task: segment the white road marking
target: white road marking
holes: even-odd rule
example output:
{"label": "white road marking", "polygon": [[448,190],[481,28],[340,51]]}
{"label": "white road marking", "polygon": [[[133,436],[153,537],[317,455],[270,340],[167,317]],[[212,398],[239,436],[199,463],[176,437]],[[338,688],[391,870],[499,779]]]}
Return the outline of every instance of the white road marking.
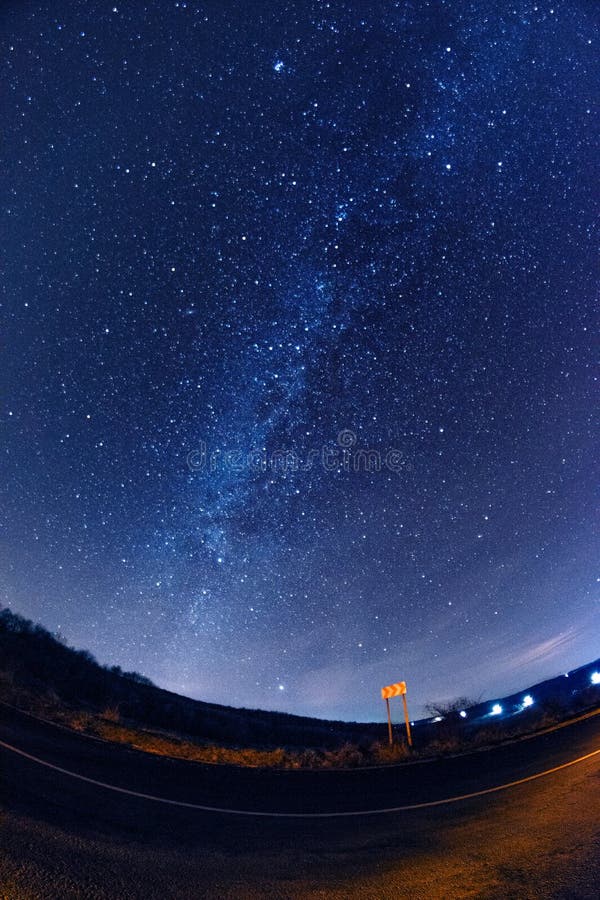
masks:
{"label": "white road marking", "polygon": [[288,812],[271,812],[233,809],[216,807],[175,800],[135,791],[99,781],[60,767],[34,756],[0,740],[0,746],[40,765],[82,781],[126,795],[179,807],[207,812],[245,816],[276,818],[335,818],[365,816],[388,813],[393,813],[434,807],[457,802],[494,793],[539,779],[587,760],[600,754],[600,748],[576,759],[536,774],[508,783],[479,791],[456,796],[439,800],[387,808],[351,811],[302,813]]}

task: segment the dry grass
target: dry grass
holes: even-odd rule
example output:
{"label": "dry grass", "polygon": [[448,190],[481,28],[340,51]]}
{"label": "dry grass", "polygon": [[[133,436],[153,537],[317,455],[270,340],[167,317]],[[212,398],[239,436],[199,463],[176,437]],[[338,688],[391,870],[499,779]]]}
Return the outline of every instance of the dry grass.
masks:
{"label": "dry grass", "polygon": [[300,749],[225,746],[188,738],[175,732],[151,730],[134,721],[123,721],[118,706],[109,704],[102,711],[69,708],[53,690],[34,693],[19,686],[10,672],[0,671],[0,699],[38,716],[87,734],[149,753],[211,764],[231,765],[258,768],[354,768],[364,766],[394,764],[405,761],[467,752],[547,728],[570,717],[566,710],[543,709],[519,723],[499,722],[482,726],[467,735],[463,731],[441,730],[436,737],[412,750],[403,742],[396,742],[391,748],[386,741],[362,745],[347,743],[333,750],[311,747]]}
{"label": "dry grass", "polygon": [[101,716],[104,720],[115,723],[119,722],[121,718],[118,706],[109,706],[104,709]]}
{"label": "dry grass", "polygon": [[379,742],[363,749],[353,744],[346,744],[336,750],[322,750],[309,748],[297,752],[282,748],[270,749],[225,747],[212,744],[203,745],[171,734],[151,731],[108,720],[106,716],[100,718],[84,713],[76,712],[64,718],[63,723],[102,739],[154,754],[213,764],[221,764],[260,768],[348,768],[381,763],[394,763],[408,758],[409,752],[405,744],[397,744],[392,747]]}

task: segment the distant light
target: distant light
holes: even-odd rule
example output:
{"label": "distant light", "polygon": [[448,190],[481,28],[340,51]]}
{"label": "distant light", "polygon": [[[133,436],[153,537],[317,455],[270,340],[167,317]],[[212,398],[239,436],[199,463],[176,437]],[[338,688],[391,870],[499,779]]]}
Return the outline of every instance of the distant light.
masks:
{"label": "distant light", "polygon": [[491,715],[498,715],[502,714],[503,710],[502,706],[500,704],[496,703],[497,704],[494,704],[491,710]]}
{"label": "distant light", "polygon": [[285,66],[284,62],[282,60],[278,60],[274,63],[273,68],[275,72],[280,73],[284,70]]}
{"label": "distant light", "polygon": [[600,684],[600,672],[596,671],[591,674],[591,683],[594,684]]}
{"label": "distant light", "polygon": [[467,717],[467,713],[465,710],[461,710],[459,714],[462,719],[463,717],[463,719]]}
{"label": "distant light", "polygon": [[522,703],[522,707],[524,708],[532,706],[534,704],[534,700],[532,696],[530,695],[526,695],[523,699]]}
{"label": "distant light", "polygon": [[279,690],[282,691],[285,689],[283,684],[279,684],[278,687]]}
{"label": "distant light", "polygon": [[436,716],[433,720],[433,722],[437,723],[442,721],[444,717],[440,716]]}

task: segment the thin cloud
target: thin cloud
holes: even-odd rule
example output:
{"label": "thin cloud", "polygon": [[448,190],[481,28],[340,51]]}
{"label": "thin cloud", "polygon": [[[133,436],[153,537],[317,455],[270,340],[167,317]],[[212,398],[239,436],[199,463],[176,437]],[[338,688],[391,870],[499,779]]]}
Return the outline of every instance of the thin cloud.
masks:
{"label": "thin cloud", "polygon": [[516,672],[527,667],[551,660],[563,652],[568,647],[576,641],[582,629],[573,626],[552,637],[534,644],[512,658],[507,665],[507,670]]}

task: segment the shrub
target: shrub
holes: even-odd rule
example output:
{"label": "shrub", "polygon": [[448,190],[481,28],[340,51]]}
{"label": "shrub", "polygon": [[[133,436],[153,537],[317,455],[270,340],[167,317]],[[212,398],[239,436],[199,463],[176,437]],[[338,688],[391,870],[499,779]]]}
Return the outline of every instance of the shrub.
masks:
{"label": "shrub", "polygon": [[471,739],[472,743],[477,746],[484,746],[488,744],[496,743],[506,737],[506,731],[499,725],[483,727],[474,733]]}
{"label": "shrub", "polygon": [[459,752],[465,746],[461,739],[451,735],[447,736],[441,736],[428,743],[424,749],[426,755],[446,755]]}
{"label": "shrub", "polygon": [[293,768],[320,768],[323,764],[323,757],[321,753],[315,749],[309,748],[295,755],[292,764]]}
{"label": "shrub", "polygon": [[346,742],[343,746],[337,749],[331,750],[325,752],[323,761],[325,766],[350,768],[362,766],[367,763],[366,755],[363,749],[357,745]]}
{"label": "shrub", "polygon": [[371,761],[375,764],[379,763],[384,764],[400,762],[410,757],[411,753],[405,741],[395,743],[390,746],[389,742],[376,742],[371,745],[370,750]]}
{"label": "shrub", "polygon": [[114,723],[119,723],[121,718],[118,705],[111,706],[107,706],[100,715],[105,720]]}
{"label": "shrub", "polygon": [[78,731],[89,731],[93,722],[93,718],[89,713],[82,711],[75,711],[69,718],[69,725],[74,729]]}

